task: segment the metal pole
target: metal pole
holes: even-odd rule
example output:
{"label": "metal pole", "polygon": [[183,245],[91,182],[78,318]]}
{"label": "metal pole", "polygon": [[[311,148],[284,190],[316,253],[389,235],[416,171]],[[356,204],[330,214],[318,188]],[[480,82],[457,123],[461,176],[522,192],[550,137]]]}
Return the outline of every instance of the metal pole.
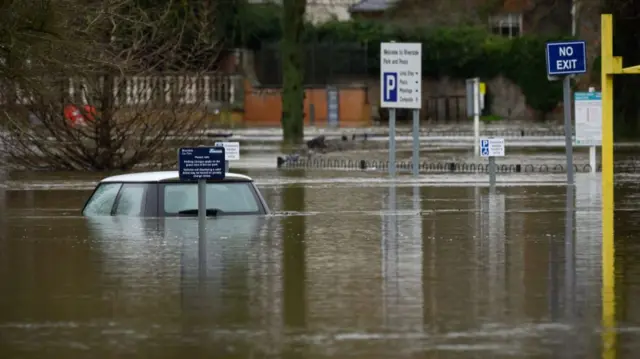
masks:
{"label": "metal pole", "polygon": [[415,109],[417,110],[413,110],[413,145],[412,162],[413,176],[416,177],[419,175],[419,166],[420,136],[419,110]]}
{"label": "metal pole", "polygon": [[389,111],[389,165],[388,163],[389,169],[388,169],[390,177],[396,177],[396,138],[395,140],[396,134],[396,109],[392,107]]}
{"label": "metal pole", "polygon": [[495,189],[496,181],[496,166],[495,157],[491,156],[487,159],[489,159],[489,175],[490,189]]}
{"label": "metal pole", "polygon": [[474,125],[474,153],[475,157],[479,157],[479,149],[477,145],[479,143],[480,131],[480,104],[479,83],[479,79],[475,78],[473,81],[473,103]]}
{"label": "metal pole", "polygon": [[574,182],[573,154],[572,141],[572,127],[571,104],[571,81],[569,76],[565,76],[563,82],[563,91],[564,113],[564,125],[565,137],[566,155],[567,177],[567,184],[572,185]]}
{"label": "metal pole", "polygon": [[565,265],[565,284],[564,282],[565,298],[564,305],[566,310],[565,317],[568,320],[573,320],[574,311],[573,307],[575,300],[575,274],[576,270],[575,265],[575,249],[573,232],[574,228],[574,186],[567,186],[566,191],[566,204],[565,227],[565,257],[564,261]]}
{"label": "metal pole", "polygon": [[198,183],[198,230],[199,238],[198,236],[199,244],[203,244],[205,242],[206,234],[206,180],[199,180]]}
{"label": "metal pole", "polygon": [[592,173],[596,173],[596,168],[597,164],[596,159],[596,147],[594,146],[590,146],[589,151],[589,163],[591,170],[590,172]]}

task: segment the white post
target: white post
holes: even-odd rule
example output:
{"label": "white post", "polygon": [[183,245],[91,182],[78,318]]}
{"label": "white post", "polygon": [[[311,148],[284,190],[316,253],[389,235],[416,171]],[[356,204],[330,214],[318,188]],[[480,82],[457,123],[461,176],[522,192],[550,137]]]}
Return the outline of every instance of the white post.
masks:
{"label": "white post", "polygon": [[596,147],[594,146],[590,146],[589,149],[589,161],[590,169],[591,173],[596,173]]}
{"label": "white post", "polygon": [[480,103],[479,82],[479,78],[473,78],[473,104],[474,126],[474,147],[475,157],[479,157],[479,150],[478,146],[480,134]]}
{"label": "white post", "polygon": [[[592,173],[596,173],[596,146],[592,144],[589,148],[589,158],[590,172]],[[589,87],[589,92],[595,92],[595,88],[593,87]]]}

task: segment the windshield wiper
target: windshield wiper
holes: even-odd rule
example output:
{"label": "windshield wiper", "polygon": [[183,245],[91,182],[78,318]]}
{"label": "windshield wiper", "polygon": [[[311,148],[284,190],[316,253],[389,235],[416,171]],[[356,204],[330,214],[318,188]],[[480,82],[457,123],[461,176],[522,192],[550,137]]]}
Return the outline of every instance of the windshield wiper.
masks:
{"label": "windshield wiper", "polygon": [[[186,209],[188,210],[183,210],[178,212],[179,215],[196,216],[198,215],[198,209]],[[225,213],[221,210],[216,208],[206,209],[206,216],[216,216],[220,214]]]}

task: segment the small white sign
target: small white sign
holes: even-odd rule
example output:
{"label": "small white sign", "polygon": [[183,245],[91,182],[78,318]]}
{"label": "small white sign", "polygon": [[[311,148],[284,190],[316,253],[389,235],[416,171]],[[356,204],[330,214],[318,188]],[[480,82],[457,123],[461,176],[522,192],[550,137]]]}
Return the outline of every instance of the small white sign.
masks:
{"label": "small white sign", "polygon": [[239,142],[215,142],[214,146],[217,147],[224,147],[225,149],[225,160],[229,161],[240,160],[240,146]]}
{"label": "small white sign", "polygon": [[574,94],[575,110],[575,145],[580,146],[600,146],[602,137],[602,101],[600,92],[577,92]]}
{"label": "small white sign", "polygon": [[480,151],[481,157],[505,157],[505,143],[503,138],[485,138],[480,140]]}
{"label": "small white sign", "polygon": [[380,52],[381,99],[380,108],[422,109],[422,43],[380,43]]}

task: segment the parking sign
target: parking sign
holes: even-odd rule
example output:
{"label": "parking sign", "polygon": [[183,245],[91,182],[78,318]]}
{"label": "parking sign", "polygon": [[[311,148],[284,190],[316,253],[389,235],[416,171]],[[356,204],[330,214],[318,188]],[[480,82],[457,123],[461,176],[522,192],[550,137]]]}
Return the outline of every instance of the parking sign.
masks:
{"label": "parking sign", "polygon": [[381,97],[380,108],[420,109],[422,104],[422,43],[392,43],[380,43],[380,87]]}
{"label": "parking sign", "polygon": [[505,144],[503,138],[492,138],[488,139],[480,139],[480,151],[481,157],[501,157],[505,156]]}
{"label": "parking sign", "polygon": [[485,157],[488,156],[489,156],[489,141],[488,139],[484,139],[480,141],[481,143],[480,150],[481,148],[481,156]]}

